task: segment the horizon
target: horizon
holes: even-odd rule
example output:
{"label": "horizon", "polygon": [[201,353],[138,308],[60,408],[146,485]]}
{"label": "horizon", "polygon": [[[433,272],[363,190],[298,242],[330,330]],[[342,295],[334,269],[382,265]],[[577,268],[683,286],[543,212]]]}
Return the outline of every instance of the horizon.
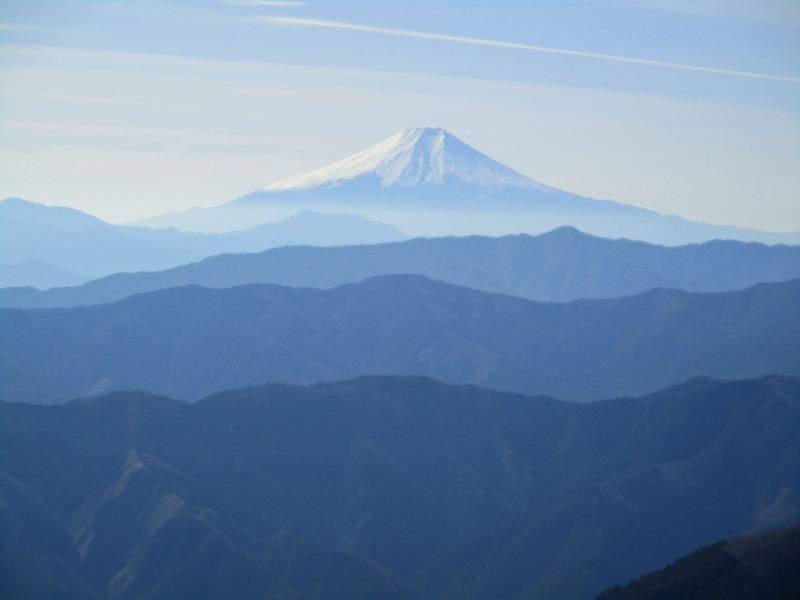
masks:
{"label": "horizon", "polygon": [[800,9],[792,2],[689,3],[619,0],[492,4],[420,4],[396,1],[377,7],[357,2],[102,2],[39,0],[0,8],[0,164],[0,197],[17,197],[40,204],[74,208],[116,224],[169,212],[223,204],[289,177],[306,174],[355,154],[410,126],[440,127],[480,152],[535,181],[590,198],[607,199],[694,221],[780,232],[800,231]]}

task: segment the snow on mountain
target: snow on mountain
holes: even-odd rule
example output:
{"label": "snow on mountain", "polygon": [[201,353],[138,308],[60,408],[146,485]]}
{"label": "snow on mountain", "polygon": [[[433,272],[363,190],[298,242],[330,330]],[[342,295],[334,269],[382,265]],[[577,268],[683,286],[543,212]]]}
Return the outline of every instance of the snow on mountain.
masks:
{"label": "snow on mountain", "polygon": [[558,191],[537,182],[490,158],[461,141],[441,128],[411,128],[400,132],[380,143],[342,160],[307,174],[289,177],[260,190],[265,192],[324,190],[338,187],[346,183],[362,185],[366,187],[395,188],[425,187],[451,185],[476,187],[485,192],[494,192],[510,187],[547,192]]}
{"label": "snow on mountain", "polygon": [[673,245],[706,241],[710,239],[735,239],[768,243],[797,243],[800,233],[783,234],[686,221],[676,216],[665,216],[642,207],[586,197],[541,184],[490,158],[440,128],[412,128],[400,132],[370,148],[310,173],[290,177],[218,206],[162,215],[138,223],[160,227],[171,226],[183,231],[227,232],[249,228],[260,223],[284,219],[305,208],[324,213],[349,213],[392,225],[414,236],[473,235],[537,234],[567,225],[601,237],[638,239],[660,244]]}

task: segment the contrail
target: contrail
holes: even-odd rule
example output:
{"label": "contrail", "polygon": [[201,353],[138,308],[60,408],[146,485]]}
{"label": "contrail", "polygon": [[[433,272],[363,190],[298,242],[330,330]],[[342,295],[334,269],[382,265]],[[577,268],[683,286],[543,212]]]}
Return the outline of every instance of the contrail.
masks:
{"label": "contrail", "polygon": [[333,21],[295,18],[264,16],[251,17],[255,21],[292,25],[354,30],[392,35],[430,39],[471,44],[510,48],[531,51],[576,56],[654,66],[753,78],[793,82],[800,82],[800,78],[771,75],[697,66],[635,58],[553,48],[493,40],[414,31],[370,26]]}
{"label": "contrail", "polygon": [[275,7],[298,7],[304,5],[305,1],[294,1],[272,0],[226,0],[224,3],[236,6],[241,6],[258,7],[262,6]]}

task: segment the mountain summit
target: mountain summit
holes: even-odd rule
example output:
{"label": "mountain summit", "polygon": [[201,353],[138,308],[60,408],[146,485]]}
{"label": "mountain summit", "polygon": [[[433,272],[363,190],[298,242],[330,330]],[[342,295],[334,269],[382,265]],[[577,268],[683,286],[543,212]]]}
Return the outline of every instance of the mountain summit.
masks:
{"label": "mountain summit", "polygon": [[293,176],[266,187],[261,192],[326,190],[338,187],[346,183],[364,189],[439,187],[475,188],[479,192],[496,192],[509,187],[546,192],[556,191],[525,176],[481,153],[441,128],[409,128],[394,135],[382,142],[354,155],[305,175]]}
{"label": "mountain summit", "polygon": [[223,232],[252,227],[260,223],[284,219],[305,208],[322,213],[350,213],[392,225],[414,236],[473,235],[537,234],[567,225],[595,235],[616,238],[622,237],[672,245],[726,238],[769,243],[799,243],[800,234],[781,234],[691,222],[675,216],[664,216],[648,209],[607,200],[598,200],[544,185],[492,159],[440,128],[409,128],[363,151],[310,173],[289,177],[219,206],[166,214],[139,221],[140,225],[177,228],[184,231]]}

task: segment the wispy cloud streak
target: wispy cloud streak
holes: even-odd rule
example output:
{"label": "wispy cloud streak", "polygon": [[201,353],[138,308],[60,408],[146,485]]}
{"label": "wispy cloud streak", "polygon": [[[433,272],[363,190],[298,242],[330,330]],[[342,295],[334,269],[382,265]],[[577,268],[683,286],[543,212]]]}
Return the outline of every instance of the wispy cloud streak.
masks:
{"label": "wispy cloud streak", "polygon": [[339,29],[369,32],[390,35],[420,38],[479,45],[509,48],[528,51],[575,56],[589,58],[694,71],[762,79],[792,82],[800,82],[800,78],[739,71],[643,59],[538,46],[494,40],[379,27],[333,21],[297,18],[266,16],[258,16],[251,19],[260,22],[278,24]]}
{"label": "wispy cloud streak", "polygon": [[30,26],[12,23],[4,22],[0,22],[0,31],[28,32],[45,32],[52,31],[48,28]]}
{"label": "wispy cloud streak", "polygon": [[302,6],[306,3],[303,1],[275,0],[228,0],[223,3],[235,6],[240,6],[259,7],[263,6],[272,7],[297,7]]}
{"label": "wispy cloud streak", "polygon": [[127,99],[120,99],[91,96],[85,96],[9,90],[0,90],[0,96],[23,97],[50,100],[57,100],[93,104],[104,104],[128,106],[136,106],[146,108],[160,108],[209,112],[229,114],[241,114],[242,110],[184,104]]}

